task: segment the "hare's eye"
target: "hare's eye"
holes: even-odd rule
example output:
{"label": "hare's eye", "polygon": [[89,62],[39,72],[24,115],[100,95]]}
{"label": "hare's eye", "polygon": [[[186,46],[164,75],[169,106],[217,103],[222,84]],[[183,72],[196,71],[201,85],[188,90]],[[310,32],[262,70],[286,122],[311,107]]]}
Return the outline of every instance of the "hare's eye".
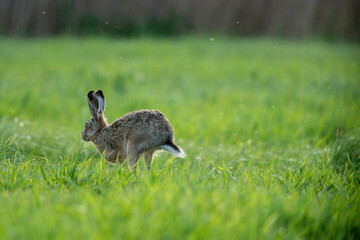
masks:
{"label": "hare's eye", "polygon": [[89,121],[88,123],[87,121],[85,124],[85,127],[89,127],[90,125]]}

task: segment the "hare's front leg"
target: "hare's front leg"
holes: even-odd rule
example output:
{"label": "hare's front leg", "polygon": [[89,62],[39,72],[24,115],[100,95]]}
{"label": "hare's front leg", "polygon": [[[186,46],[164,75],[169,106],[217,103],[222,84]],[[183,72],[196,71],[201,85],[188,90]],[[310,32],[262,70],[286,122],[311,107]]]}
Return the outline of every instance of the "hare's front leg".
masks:
{"label": "hare's front leg", "polygon": [[111,163],[114,163],[119,162],[117,163],[122,164],[126,158],[126,153],[122,151],[111,151],[113,152],[106,153],[105,156],[106,160]]}

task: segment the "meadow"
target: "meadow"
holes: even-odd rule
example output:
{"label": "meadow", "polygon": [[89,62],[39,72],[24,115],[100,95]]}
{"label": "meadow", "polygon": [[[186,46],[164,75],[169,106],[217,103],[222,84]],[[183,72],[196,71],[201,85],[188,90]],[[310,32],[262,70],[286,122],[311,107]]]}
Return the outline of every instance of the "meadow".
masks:
{"label": "meadow", "polygon": [[[188,37],[169,39],[147,38],[133,39],[89,38],[62,37],[43,39],[0,39],[0,239],[9,239],[360,239],[360,233],[360,49],[358,45],[314,40],[298,41],[294,40]],[[187,154],[187,159],[179,159],[166,152],[159,152],[149,172],[141,159],[136,175],[125,167],[111,165],[105,162],[90,143],[82,142],[80,135],[85,123],[90,117],[86,96],[88,90],[103,89],[107,103],[105,115],[109,123],[128,112],[141,109],[157,109],[164,113],[174,127],[176,142]]]}

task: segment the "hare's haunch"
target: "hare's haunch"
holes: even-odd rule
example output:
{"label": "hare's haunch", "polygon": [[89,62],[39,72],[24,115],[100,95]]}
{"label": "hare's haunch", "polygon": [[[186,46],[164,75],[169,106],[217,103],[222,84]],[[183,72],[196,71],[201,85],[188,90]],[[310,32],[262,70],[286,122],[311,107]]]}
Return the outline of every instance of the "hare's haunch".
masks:
{"label": "hare's haunch", "polygon": [[184,158],[186,156],[183,150],[174,143],[174,133],[173,128],[166,117],[160,112],[156,110],[142,110],[129,113],[118,119],[109,125],[104,117],[105,105],[105,100],[102,90],[96,92],[90,91],[87,96],[92,118],[85,123],[85,127],[82,133],[82,140],[93,142],[101,154],[105,153],[105,159],[109,162],[114,163],[117,159],[121,164],[129,155],[129,165],[135,169],[139,158],[143,154],[149,170],[152,162],[154,151],[162,149],[168,151],[179,157]]}

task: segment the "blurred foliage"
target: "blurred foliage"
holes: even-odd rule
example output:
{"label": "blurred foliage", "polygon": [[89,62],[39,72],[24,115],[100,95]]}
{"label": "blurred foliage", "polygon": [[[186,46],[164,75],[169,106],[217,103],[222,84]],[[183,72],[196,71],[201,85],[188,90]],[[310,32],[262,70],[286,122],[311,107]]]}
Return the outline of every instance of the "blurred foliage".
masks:
{"label": "blurred foliage", "polygon": [[277,0],[255,0],[249,1],[229,0],[225,2],[220,0],[195,1],[191,0],[169,0],[165,1],[153,0],[108,0],[104,1],[90,0],[31,0],[5,0],[0,2],[0,32],[5,35],[38,36],[64,34],[87,35],[136,36],[152,35],[169,36],[193,33],[225,34],[247,36],[270,36],[300,38],[309,37],[319,37],[338,40],[353,40],[358,41],[360,37],[360,4],[358,0],[331,1],[327,0],[295,0],[291,1]]}

